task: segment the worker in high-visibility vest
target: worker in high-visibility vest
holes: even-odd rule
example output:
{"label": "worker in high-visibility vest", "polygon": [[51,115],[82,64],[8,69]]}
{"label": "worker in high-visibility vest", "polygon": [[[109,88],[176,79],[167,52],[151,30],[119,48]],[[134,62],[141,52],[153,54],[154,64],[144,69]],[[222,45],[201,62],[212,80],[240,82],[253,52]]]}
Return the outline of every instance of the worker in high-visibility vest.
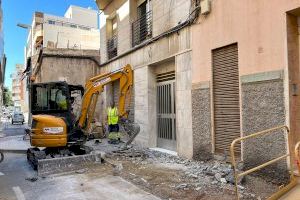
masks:
{"label": "worker in high-visibility vest", "polygon": [[68,109],[67,107],[67,103],[66,96],[63,95],[61,91],[59,92],[58,93],[56,99],[58,107],[58,109],[62,110],[66,110]]}
{"label": "worker in high-visibility vest", "polygon": [[110,143],[117,144],[120,142],[120,137],[118,121],[119,121],[118,110],[114,103],[114,101],[109,108],[107,110],[107,117],[109,132],[108,138]]}

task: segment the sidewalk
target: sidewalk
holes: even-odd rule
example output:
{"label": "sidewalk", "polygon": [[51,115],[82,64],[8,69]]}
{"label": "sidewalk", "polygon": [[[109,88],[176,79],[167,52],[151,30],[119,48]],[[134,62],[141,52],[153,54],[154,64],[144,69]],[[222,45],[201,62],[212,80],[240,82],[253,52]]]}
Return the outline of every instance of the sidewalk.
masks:
{"label": "sidewalk", "polygon": [[0,135],[0,150],[28,150],[26,149],[30,148],[30,144],[29,140],[23,140],[23,136],[22,135],[20,136],[16,136],[2,137],[2,139]]}

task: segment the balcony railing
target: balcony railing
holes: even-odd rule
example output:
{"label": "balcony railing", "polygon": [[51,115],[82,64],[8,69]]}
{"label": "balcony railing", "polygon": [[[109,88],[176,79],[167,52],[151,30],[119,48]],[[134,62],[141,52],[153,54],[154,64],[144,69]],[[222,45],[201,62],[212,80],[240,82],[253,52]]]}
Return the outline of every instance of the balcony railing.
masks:
{"label": "balcony railing", "polygon": [[138,19],[132,23],[132,47],[133,47],[140,44],[147,39],[151,38],[152,36],[152,11],[149,11],[143,15]]}
{"label": "balcony railing", "polygon": [[107,40],[107,51],[108,59],[112,59],[113,57],[117,56],[117,52],[118,40],[117,35],[113,35],[110,39]]}

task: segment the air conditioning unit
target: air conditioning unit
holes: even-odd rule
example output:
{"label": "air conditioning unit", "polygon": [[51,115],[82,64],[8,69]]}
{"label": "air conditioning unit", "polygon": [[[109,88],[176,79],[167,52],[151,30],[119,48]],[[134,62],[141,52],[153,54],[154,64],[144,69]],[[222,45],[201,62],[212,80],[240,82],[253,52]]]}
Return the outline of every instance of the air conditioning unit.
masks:
{"label": "air conditioning unit", "polygon": [[200,5],[201,9],[201,13],[202,15],[206,15],[210,13],[211,9],[211,1],[209,0],[201,0]]}

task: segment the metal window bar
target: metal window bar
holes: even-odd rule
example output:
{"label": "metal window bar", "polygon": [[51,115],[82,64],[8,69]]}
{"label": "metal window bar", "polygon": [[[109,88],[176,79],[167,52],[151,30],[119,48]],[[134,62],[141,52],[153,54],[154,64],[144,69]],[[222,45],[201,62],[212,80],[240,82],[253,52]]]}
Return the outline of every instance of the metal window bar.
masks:
{"label": "metal window bar", "polygon": [[176,140],[176,126],[175,109],[173,110],[174,106],[173,105],[171,105],[175,103],[174,92],[175,92],[173,88],[175,84],[172,80],[171,82],[166,84],[158,85],[157,90],[158,111],[158,137],[164,139],[172,140]]}
{"label": "metal window bar", "polygon": [[107,40],[107,51],[108,59],[112,59],[112,58],[117,56],[117,52],[118,40],[117,35],[113,35],[110,39]]}
{"label": "metal window bar", "polygon": [[132,23],[132,47],[133,47],[140,44],[147,39],[151,38],[152,36],[152,11],[149,11]]}
{"label": "metal window bar", "polygon": [[238,200],[239,200],[238,181],[239,178],[247,175],[251,173],[266,167],[281,160],[285,159],[289,157],[290,165],[290,183],[283,187],[278,191],[270,197],[267,199],[272,200],[276,200],[280,198],[283,195],[294,187],[297,183],[297,181],[294,175],[292,159],[290,153],[291,152],[290,145],[288,145],[289,147],[286,154],[278,157],[248,170],[241,173],[237,173],[237,166],[235,156],[235,144],[239,142],[241,142],[250,138],[253,138],[269,134],[274,134],[276,130],[285,130],[284,133],[286,133],[287,137],[287,141],[291,141],[290,140],[289,128],[287,126],[283,125],[284,126],[280,126],[273,128],[269,129],[259,132],[243,137],[238,138],[234,140],[231,144],[230,148],[231,160],[234,172],[235,184],[235,190],[237,197]]}

